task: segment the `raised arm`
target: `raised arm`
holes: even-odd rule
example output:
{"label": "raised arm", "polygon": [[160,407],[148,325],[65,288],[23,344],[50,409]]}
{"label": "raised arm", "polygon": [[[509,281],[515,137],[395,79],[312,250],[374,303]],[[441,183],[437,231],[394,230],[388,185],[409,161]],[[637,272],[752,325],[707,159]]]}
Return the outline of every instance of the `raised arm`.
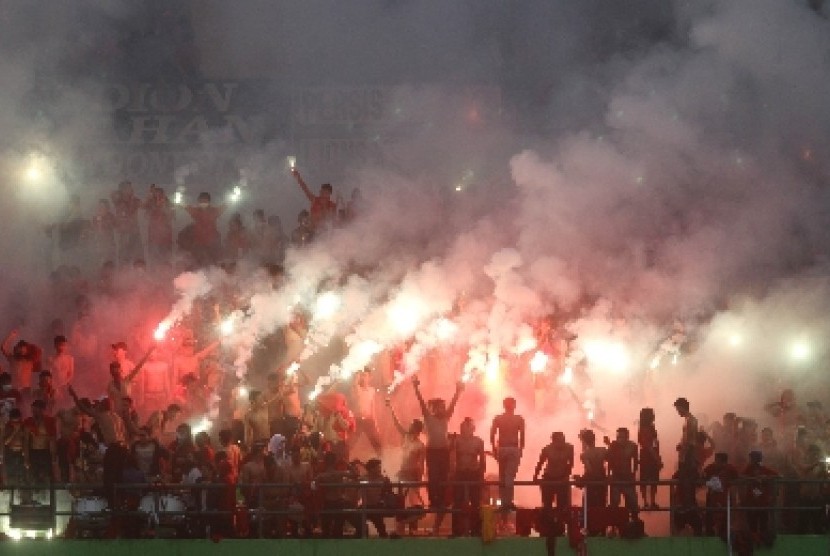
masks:
{"label": "raised arm", "polygon": [[67,389],[67,390],[75,405],[81,412],[89,416],[94,418],[93,412],[83,404],[80,401],[73,387],[70,384]]}
{"label": "raised arm", "polygon": [[447,417],[451,418],[453,414],[461,393],[464,389],[464,383],[459,381],[456,386],[456,390],[452,399],[449,406],[447,413]]}
{"label": "raised arm", "polygon": [[402,436],[405,436],[406,431],[400,422],[396,414],[389,398],[388,397],[385,401],[386,406],[390,409],[390,412],[392,417],[393,423],[395,427]]}
{"label": "raised arm", "polygon": [[418,401],[422,411],[424,417],[426,418],[428,414],[428,410],[426,404],[420,391],[420,381],[417,376],[413,376],[412,381],[416,397]]}
{"label": "raised arm", "polygon": [[202,350],[194,354],[194,357],[199,361],[214,351],[220,344],[220,340],[215,340]]}
{"label": "raised arm", "polygon": [[538,480],[538,477],[547,458],[544,450],[541,452],[533,474],[533,481]]}
{"label": "raised arm", "polygon": [[294,169],[293,168],[292,172],[303,192],[305,194],[309,201],[313,203],[315,201],[316,197],[311,191],[301,176],[298,170]]}
{"label": "raised arm", "polygon": [[124,378],[128,382],[132,381],[137,375],[145,364],[154,350],[156,346],[152,345],[136,365],[133,370]]}
{"label": "raised arm", "polygon": [[15,340],[19,337],[19,333],[17,329],[12,329],[9,333],[0,345],[0,349],[3,355],[7,358],[13,358],[13,344]]}

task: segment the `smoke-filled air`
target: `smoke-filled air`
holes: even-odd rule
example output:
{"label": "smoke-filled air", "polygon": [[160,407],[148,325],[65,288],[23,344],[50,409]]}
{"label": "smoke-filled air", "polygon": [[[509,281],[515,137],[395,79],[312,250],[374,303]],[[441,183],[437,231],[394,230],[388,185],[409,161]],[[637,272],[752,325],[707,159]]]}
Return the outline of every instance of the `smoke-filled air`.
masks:
{"label": "smoke-filled air", "polygon": [[[364,370],[374,386],[384,469],[393,475],[399,463],[399,437],[386,418],[388,401],[404,424],[421,417],[412,378],[428,401],[462,391],[448,430],[470,417],[484,441],[505,397],[514,397],[529,427],[519,478],[530,478],[538,452],[558,430],[574,444],[582,428],[613,437],[620,426],[636,433],[641,407],[654,408],[666,468],[675,466],[683,422],[672,403],[685,397],[704,428],[731,411],[762,426],[778,423],[769,409],[789,389],[799,402],[830,400],[830,259],[830,106],[830,5],[802,0],[702,0],[465,2],[376,0],[326,1],[19,2],[0,3],[2,164],[5,201],[0,208],[4,329],[50,352],[53,335],[64,334],[77,361],[72,384],[81,397],[104,396],[111,345],[124,340],[134,361],[153,348],[150,361],[168,373],[169,399],[134,403],[142,419],[174,398],[185,409],[185,421],[213,435],[247,419],[250,392],[268,392],[270,374],[297,386],[304,417],[342,393],[356,414],[352,395]],[[376,451],[359,437],[349,455],[364,460]],[[175,362],[195,351],[200,358],[192,370]],[[194,402],[188,379],[198,384],[201,402]],[[56,408],[72,406],[61,390]]]}

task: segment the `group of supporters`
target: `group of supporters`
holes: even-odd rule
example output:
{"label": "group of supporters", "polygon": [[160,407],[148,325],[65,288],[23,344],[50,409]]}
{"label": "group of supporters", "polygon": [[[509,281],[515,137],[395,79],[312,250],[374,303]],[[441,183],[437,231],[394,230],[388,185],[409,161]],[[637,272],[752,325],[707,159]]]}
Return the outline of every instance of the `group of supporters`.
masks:
{"label": "group of supporters", "polygon": [[[108,198],[100,198],[90,217],[83,214],[80,195],[72,195],[68,209],[59,221],[47,227],[47,233],[55,242],[66,261],[79,258],[91,261],[98,265],[119,263],[123,265],[143,261],[153,267],[173,265],[174,245],[178,251],[177,259],[195,267],[236,261],[250,255],[266,262],[280,263],[288,246],[302,247],[313,241],[315,237],[353,221],[362,208],[363,203],[360,190],[355,188],[347,201],[334,196],[332,184],[322,184],[315,195],[296,168],[292,173],[311,206],[298,214],[296,226],[286,235],[279,215],[267,215],[262,208],[253,210],[249,224],[242,213],[236,212],[228,217],[224,234],[220,229],[219,222],[229,207],[228,203],[215,204],[209,192],[199,193],[194,204],[188,204],[179,190],[173,201],[162,187],[151,184],[144,199],[137,195],[131,182],[122,181]],[[175,223],[177,208],[186,214],[187,224],[177,232]],[[140,223],[143,212],[145,224]]]}
{"label": "group of supporters", "polygon": [[[418,377],[385,401],[378,396],[378,372],[369,368],[309,400],[310,378],[295,365],[288,346],[302,342],[308,332],[307,317],[300,313],[287,325],[262,340],[254,353],[245,382],[238,378],[216,332],[222,315],[236,309],[233,289],[202,300],[161,340],[147,333],[146,315],[163,315],[171,300],[171,283],[172,206],[162,190],[152,185],[147,200],[138,200],[127,181],[113,194],[114,214],[103,199],[95,217],[86,222],[73,202],[73,217],[57,226],[61,244],[68,249],[86,242],[106,261],[98,277],[88,277],[75,265],[54,272],[46,298],[51,309],[45,333],[31,341],[13,329],[1,346],[9,365],[0,374],[0,430],[4,486],[73,483],[79,501],[91,495],[112,510],[156,509],[160,487],[189,513],[182,534],[253,535],[255,528],[273,536],[362,536],[371,527],[379,535],[413,533],[424,523],[437,535],[449,515],[453,535],[479,535],[486,526],[487,507],[495,506],[506,528],[516,505],[514,486],[526,448],[526,426],[513,398],[503,399],[504,412],[494,417],[486,440],[475,434],[482,415],[462,418],[457,433],[449,427],[466,384],[459,382],[452,399],[424,399]],[[701,426],[682,397],[674,404],[684,423],[674,474],[665,470],[652,408],[641,409],[636,432],[623,427],[600,444],[593,429],[579,431],[579,454],[562,431],[553,432],[540,454],[531,480],[539,482],[541,514],[555,531],[581,532],[573,507],[582,505],[573,492],[583,492],[590,516],[588,534],[636,531],[643,511],[657,510],[658,480],[673,478],[674,527],[698,534],[726,534],[726,505],[740,506],[746,529],[761,539],[772,534],[770,505],[800,508],[781,512],[781,526],[790,532],[824,532],[826,457],[830,445],[830,421],[817,400],[800,409],[791,390],[766,408],[771,426],[760,429],[756,421],[729,413],[710,427]],[[179,236],[179,246],[190,254],[192,268],[249,255],[258,259],[275,289],[282,285],[281,253],[289,243],[300,248],[318,235],[354,219],[360,208],[359,191],[347,205],[335,203],[327,183],[314,195],[295,169],[294,175],[311,204],[289,239],[283,237],[278,220],[257,209],[250,233],[238,217],[233,217],[224,243],[216,224],[223,209],[202,193],[198,205],[185,207],[193,222]],[[139,254],[146,252],[136,214],[147,211],[146,251],[155,270],[151,275]],[[43,502],[43,492],[23,488],[16,501],[25,505]],[[143,534],[135,517],[116,524],[120,535]],[[392,452],[401,456],[397,473],[384,473]],[[356,459],[354,447],[366,443],[373,457]],[[408,399],[418,417],[401,422]],[[775,477],[809,481],[775,486]],[[48,354],[41,348],[47,335],[55,348]],[[118,316],[115,322],[101,316],[114,308]],[[140,356],[135,364],[130,357],[130,345]],[[232,283],[234,266],[224,267]]]}

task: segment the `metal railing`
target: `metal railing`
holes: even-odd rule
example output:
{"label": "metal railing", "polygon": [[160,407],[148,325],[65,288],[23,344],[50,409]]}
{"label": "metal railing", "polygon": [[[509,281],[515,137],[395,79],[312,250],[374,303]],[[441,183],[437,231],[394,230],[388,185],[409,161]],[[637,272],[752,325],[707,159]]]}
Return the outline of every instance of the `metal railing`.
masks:
{"label": "metal railing", "polygon": [[[374,519],[394,518],[398,520],[417,518],[429,513],[476,520],[480,505],[496,512],[489,491],[503,485],[496,481],[448,481],[441,485],[442,491],[462,489],[465,502],[477,491],[482,499],[454,508],[451,503],[436,504],[431,507],[404,507],[400,505],[404,491],[429,487],[426,481],[369,482],[362,480],[350,482],[298,484],[280,483],[227,485],[211,483],[189,485],[168,483],[96,485],[83,484],[11,485],[0,487],[0,495],[8,498],[7,508],[0,507],[0,518],[8,518],[10,528],[26,529],[27,522],[35,531],[39,528],[56,530],[58,519],[68,520],[69,536],[159,536],[172,529],[175,536],[203,537],[218,533],[255,538],[284,534],[287,521],[318,530],[323,521],[333,517],[335,528],[349,521],[358,537],[368,536],[368,523]],[[763,481],[741,479],[730,485],[717,506],[707,505],[703,495],[707,486],[701,481],[662,480],[658,481],[514,481],[516,489],[551,487],[568,490],[571,505],[553,510],[554,519],[591,534],[591,529],[604,531],[614,525],[591,525],[597,515],[608,515],[608,507],[617,508],[608,499],[609,487],[636,489],[643,487],[657,486],[659,492],[669,490],[668,505],[655,509],[629,511],[622,507],[616,513],[634,517],[640,511],[669,513],[669,534],[674,534],[677,513],[682,512],[705,529],[707,515],[717,514],[718,520],[727,524],[725,534],[729,537],[734,519],[748,512],[766,513],[771,531],[778,534],[783,528],[795,533],[793,522],[807,515],[818,532],[828,529],[828,513],[830,509],[830,479],[791,479],[774,477]],[[768,505],[742,505],[745,489],[763,487]],[[604,506],[589,505],[588,489],[603,490]],[[519,508],[517,512],[534,512],[533,528],[540,532],[541,508]],[[808,486],[814,490],[814,495],[802,498],[800,490]],[[678,490],[686,488],[686,504],[678,499]],[[581,493],[580,503],[573,505],[574,488]],[[381,504],[369,505],[360,503],[368,498],[379,500]],[[395,504],[390,503],[389,493],[395,493]],[[244,501],[238,500],[239,492],[245,493]],[[224,495],[224,504],[216,502]]]}

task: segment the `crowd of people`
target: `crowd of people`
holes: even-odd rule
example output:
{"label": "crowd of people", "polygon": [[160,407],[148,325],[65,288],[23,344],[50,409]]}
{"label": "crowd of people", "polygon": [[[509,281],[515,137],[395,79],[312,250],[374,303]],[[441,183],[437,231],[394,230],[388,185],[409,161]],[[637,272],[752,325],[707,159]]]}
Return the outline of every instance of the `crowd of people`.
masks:
{"label": "crowd of people", "polygon": [[[333,195],[333,187],[324,183],[316,194],[309,187],[296,167],[292,173],[311,206],[298,214],[296,226],[286,235],[279,215],[266,215],[263,209],[253,210],[249,224],[239,211],[229,216],[223,235],[218,223],[228,208],[228,203],[215,204],[209,192],[199,192],[195,204],[187,204],[180,191],[176,192],[173,202],[163,188],[151,183],[144,200],[137,195],[131,182],[124,180],[108,198],[100,198],[91,216],[87,217],[82,212],[80,195],[71,196],[68,209],[58,222],[47,226],[46,233],[55,240],[60,251],[69,259],[83,253],[83,257],[97,264],[131,264],[137,261],[156,267],[173,265],[174,246],[188,266],[199,267],[233,261],[251,255],[262,261],[280,263],[288,246],[301,247],[310,243],[315,237],[337,226],[352,222],[363,206],[360,189],[354,189],[347,201]],[[186,213],[190,222],[175,233],[176,208]],[[142,233],[140,217],[143,211],[146,224],[146,234]]]}
{"label": "crowd of people", "polygon": [[[432,533],[438,534],[449,514],[452,535],[481,535],[487,526],[483,507],[494,505],[504,525],[517,509],[515,485],[527,447],[526,424],[513,397],[503,399],[504,412],[492,418],[488,438],[476,435],[476,419],[465,415],[456,433],[449,427],[467,384],[459,381],[452,399],[425,399],[417,376],[393,398],[378,395],[385,380],[372,367],[308,400],[311,379],[286,353],[292,337],[302,339],[308,332],[308,318],[299,311],[290,324],[260,342],[244,381],[233,373],[216,331],[221,317],[234,302],[233,292],[200,301],[163,339],[152,339],[147,326],[121,323],[108,332],[127,335],[140,357],[133,363],[127,341],[116,338],[102,348],[100,306],[132,307],[123,296],[137,298],[144,314],[162,313],[171,296],[152,279],[172,267],[174,209],[163,190],[153,185],[143,202],[124,181],[108,200],[102,199],[92,220],[83,220],[77,198],[72,201],[70,218],[52,228],[67,251],[87,244],[103,269],[96,279],[88,279],[80,268],[66,265],[53,274],[49,305],[61,318],[48,318],[53,347],[51,354],[13,329],[1,345],[8,364],[0,375],[0,427],[3,484],[10,487],[58,482],[75,484],[77,499],[103,499],[101,508],[134,510],[157,504],[159,491],[150,485],[165,485],[184,508],[198,515],[188,521],[189,534],[253,535],[249,515],[258,515],[259,526],[274,536],[363,536],[369,521],[379,536],[414,533],[430,512]],[[726,535],[726,505],[743,507],[747,531],[764,540],[773,535],[771,505],[798,508],[781,512],[782,527],[791,532],[816,533],[825,531],[825,456],[830,450],[830,421],[817,400],[801,411],[791,390],[766,408],[771,427],[759,428],[758,421],[728,413],[709,428],[700,425],[683,397],[673,404],[684,424],[676,452],[661,447],[653,408],[641,409],[636,432],[622,426],[600,443],[591,427],[578,432],[579,452],[562,431],[552,432],[529,479],[540,484],[542,528],[576,534],[583,529],[575,519],[572,484],[581,489],[591,516],[588,534],[642,534],[641,512],[658,510],[658,481],[673,479],[670,501],[676,530]],[[178,245],[194,268],[254,254],[278,288],[283,276],[279,263],[288,244],[301,248],[318,235],[353,220],[361,208],[358,189],[346,205],[335,203],[328,183],[315,195],[296,170],[292,170],[311,207],[299,214],[298,227],[285,239],[278,218],[256,209],[250,233],[239,215],[232,216],[224,243],[217,225],[224,206],[214,206],[208,193],[200,193],[197,205],[184,207],[193,222],[179,234]],[[417,418],[401,422],[401,400],[408,395],[417,403]],[[17,501],[23,505],[41,503],[43,492],[23,488]],[[391,478],[383,471],[391,449],[401,454],[399,468]],[[120,523],[119,534],[141,534],[135,520]],[[146,210],[146,246],[138,224],[138,212]],[[355,458],[355,445],[368,444],[370,458]],[[387,531],[387,520],[395,516],[395,531]],[[811,481],[777,484],[777,478]],[[663,462],[676,462],[676,472],[669,472]],[[134,490],[118,488],[121,484],[141,485]],[[60,312],[71,314],[68,327]]]}

